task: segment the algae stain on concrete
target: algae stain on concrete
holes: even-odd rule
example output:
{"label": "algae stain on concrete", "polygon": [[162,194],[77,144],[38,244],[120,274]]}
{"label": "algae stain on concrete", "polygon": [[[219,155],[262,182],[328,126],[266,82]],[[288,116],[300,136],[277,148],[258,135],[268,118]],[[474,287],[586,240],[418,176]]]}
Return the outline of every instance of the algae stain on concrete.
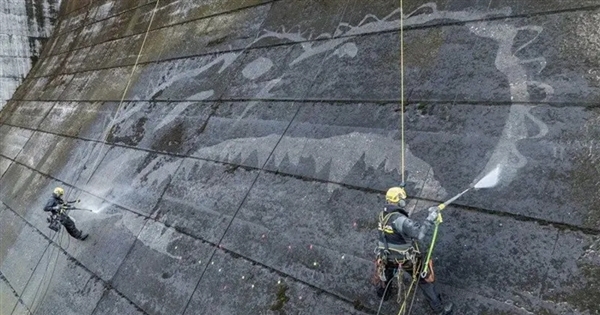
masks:
{"label": "algae stain on concrete", "polygon": [[404,59],[405,64],[422,68],[429,68],[437,64],[431,60],[436,60],[437,56],[439,53],[440,49],[444,43],[443,32],[442,28],[435,28],[427,30],[427,34],[418,37],[417,42],[411,45],[407,40],[405,40]]}
{"label": "algae stain on concrete", "polygon": [[581,209],[587,209],[587,213],[583,219],[585,227],[597,228],[600,224],[600,194],[596,193],[600,190],[600,139],[600,131],[597,127],[600,122],[600,109],[590,110],[591,116],[582,128],[582,133],[585,140],[580,141],[576,153],[572,159],[573,167],[571,176],[572,180],[571,187],[573,199],[579,201]]}
{"label": "algae stain on concrete", "polygon": [[[135,146],[142,140],[145,133],[145,125],[148,120],[146,117],[142,117],[133,125],[130,130],[121,131],[121,127],[118,125],[114,125],[110,131],[107,142],[117,143],[121,143],[132,146]],[[117,136],[121,132],[125,133],[125,135]]]}
{"label": "algae stain on concrete", "polygon": [[185,140],[184,137],[185,129],[182,123],[178,123],[180,124],[175,125],[172,129],[163,135],[152,144],[152,149],[157,150],[171,152],[177,152],[182,146]]}
{"label": "algae stain on concrete", "polygon": [[[561,24],[562,41],[558,43],[559,51],[562,58],[577,59],[582,61],[583,64],[596,65],[600,63],[600,54],[597,53],[600,48],[600,28],[597,27],[600,23],[600,10],[590,14],[582,14],[566,17]],[[596,67],[591,67],[588,72],[583,74],[590,87],[600,87],[600,70]]]}
{"label": "algae stain on concrete", "polygon": [[565,301],[583,311],[589,311],[593,314],[599,314],[598,306],[600,299],[600,266],[587,264],[578,264],[582,273],[583,279],[585,279],[584,284],[581,288],[573,291],[563,297]]}
{"label": "algae stain on concrete", "polygon": [[281,313],[282,314],[286,314],[283,310],[283,308],[290,299],[286,294],[289,288],[288,286],[282,283],[277,285],[277,289],[274,303],[270,305],[270,310],[273,311],[277,311]]}

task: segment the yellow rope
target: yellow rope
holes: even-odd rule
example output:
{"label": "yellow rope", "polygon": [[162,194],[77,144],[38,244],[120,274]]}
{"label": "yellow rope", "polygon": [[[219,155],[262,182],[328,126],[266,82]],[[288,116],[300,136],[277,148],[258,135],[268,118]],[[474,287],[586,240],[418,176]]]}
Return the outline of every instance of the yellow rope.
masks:
{"label": "yellow rope", "polygon": [[404,68],[404,54],[403,23],[403,16],[404,18],[403,9],[403,0],[400,0],[400,7],[401,11],[400,18],[400,62],[401,84],[401,101],[400,99],[401,106],[400,110],[401,110],[401,163],[401,179],[402,183],[405,183],[405,146],[404,123]]}
{"label": "yellow rope", "polygon": [[[133,75],[136,69],[140,59],[150,30],[159,4],[159,0],[157,0],[142,42],[141,46],[137,55],[136,60],[129,76],[127,83],[123,92],[118,106],[116,111],[109,124],[104,130],[104,134],[102,138],[102,143],[106,143],[111,130],[114,125],[117,118],[118,114],[122,108],[125,97],[130,87]],[[102,146],[93,165],[88,181],[90,180],[99,164],[99,162],[102,158]],[[84,164],[88,162],[89,156],[88,154],[84,163]]]}
{"label": "yellow rope", "polygon": [[121,109],[126,95],[128,91],[131,84],[132,78],[138,65],[150,30],[155,16],[155,14],[159,5],[160,0],[157,0],[153,11],[146,31],[140,48],[136,58],[136,60],[129,76],[127,83],[123,92],[120,100],[119,105],[115,113],[115,115],[111,123],[107,128],[108,132],[106,132],[103,142],[106,142],[109,133],[113,126],[117,116]]}
{"label": "yellow rope", "polygon": [[[412,302],[414,301],[414,297],[416,293],[416,288],[415,283],[417,282],[417,278],[419,274],[417,270],[416,263],[417,262],[413,262],[413,267],[412,280],[409,287],[404,296],[403,302],[398,313],[398,315],[409,315],[411,311],[412,307]],[[411,294],[412,291],[413,293],[413,297],[411,300],[411,305],[407,310],[407,303]],[[402,269],[401,271],[400,269],[399,275],[397,280],[398,282],[399,287],[400,285],[400,281],[402,281],[401,276],[403,274]],[[399,268],[401,269],[401,266]]]}

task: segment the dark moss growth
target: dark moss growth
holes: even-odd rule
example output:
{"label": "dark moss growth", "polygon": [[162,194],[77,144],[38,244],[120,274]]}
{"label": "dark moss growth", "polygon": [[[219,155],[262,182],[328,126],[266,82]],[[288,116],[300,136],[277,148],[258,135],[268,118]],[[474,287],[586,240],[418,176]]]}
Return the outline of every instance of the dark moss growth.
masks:
{"label": "dark moss growth", "polygon": [[600,301],[600,266],[589,265],[583,263],[580,267],[585,279],[585,286],[578,290],[576,290],[565,298],[565,300],[582,311],[588,310],[594,312],[598,307],[598,301]]}
{"label": "dark moss growth", "polygon": [[357,300],[354,300],[353,305],[354,309],[355,309],[360,311],[365,310],[365,307],[359,299],[355,299]]}
{"label": "dark moss growth", "polygon": [[290,298],[286,295],[286,293],[289,288],[284,284],[278,284],[277,288],[276,297],[276,301],[271,305],[270,310],[275,311],[281,311]]}

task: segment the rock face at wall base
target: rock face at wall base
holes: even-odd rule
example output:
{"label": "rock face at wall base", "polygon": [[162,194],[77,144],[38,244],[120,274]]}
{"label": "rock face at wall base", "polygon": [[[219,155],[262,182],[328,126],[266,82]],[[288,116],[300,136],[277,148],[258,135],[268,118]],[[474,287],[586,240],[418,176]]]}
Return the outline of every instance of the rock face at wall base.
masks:
{"label": "rock face at wall base", "polygon": [[[499,184],[489,189],[471,190],[444,210],[434,254],[437,285],[444,298],[454,302],[456,314],[593,314],[597,312],[600,233],[597,182],[600,172],[598,99],[597,19],[600,14],[596,1],[405,1],[402,11],[397,1],[319,0],[134,0],[64,0],[55,27],[34,67],[0,113],[0,314],[376,314],[380,305],[373,286],[377,217],[387,188],[405,182],[409,197],[408,208],[414,220],[423,220],[427,209],[458,194],[492,170],[499,169]],[[80,199],[70,216],[89,237],[83,242],[49,229],[43,208],[55,186],[65,187],[67,200]],[[423,296],[417,292],[412,314],[431,314]],[[382,305],[382,314],[397,314],[400,304],[390,300]],[[404,15],[403,53],[400,49],[401,11]]]}

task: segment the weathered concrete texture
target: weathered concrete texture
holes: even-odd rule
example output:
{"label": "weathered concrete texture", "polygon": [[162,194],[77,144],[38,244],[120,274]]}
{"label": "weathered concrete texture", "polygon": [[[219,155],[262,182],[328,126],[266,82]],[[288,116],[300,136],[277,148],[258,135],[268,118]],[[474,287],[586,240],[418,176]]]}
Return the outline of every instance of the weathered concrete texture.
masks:
{"label": "weathered concrete texture", "polygon": [[176,232],[173,228],[164,228],[163,224],[148,222],[139,235],[135,244],[112,281],[115,288],[123,293],[143,309],[150,314],[178,314],[182,313],[202,274],[202,270],[209,264],[208,258],[214,248],[200,241]]}
{"label": "weathered concrete texture", "polygon": [[0,8],[0,110],[5,105],[38,59],[41,53],[42,47],[52,33],[60,0],[44,0],[10,1],[2,1]]}
{"label": "weathered concrete texture", "polygon": [[200,283],[185,314],[279,314],[286,313],[319,314],[363,314],[346,303],[338,301],[330,295],[322,293],[317,289],[298,282],[283,275],[244,259],[237,255],[231,254],[218,250],[211,263],[207,268],[206,276]]}
{"label": "weathered concrete texture", "polygon": [[0,294],[1,298],[0,303],[0,312],[3,314],[11,314],[13,310],[18,302],[18,295],[3,276],[0,275]]}
{"label": "weathered concrete texture", "polygon": [[[276,176],[272,174],[262,174],[258,180],[232,225],[231,232],[227,233],[223,242],[224,246],[242,255],[309,283],[320,283],[321,288],[352,300],[358,296],[371,306],[377,302],[371,291],[370,278],[365,276],[372,266],[371,256],[375,234],[367,232],[376,225],[375,217],[370,211],[370,206],[377,203],[377,196],[362,194],[330,184],[313,183],[289,177]],[[288,233],[291,226],[295,232]],[[251,241],[246,243],[243,239]]]}
{"label": "weathered concrete texture", "polygon": [[[55,314],[59,313],[68,314],[91,314],[102,294],[105,289],[103,283],[97,278],[61,252],[53,252],[51,248],[48,253],[55,254],[50,256],[49,261],[41,261],[40,267],[32,277],[32,283],[23,294],[23,297],[26,305],[33,305],[36,314]],[[61,246],[65,246],[63,242]]]}
{"label": "weathered concrete texture", "polygon": [[0,123],[15,126],[26,126],[31,129],[37,128],[45,116],[48,111],[52,108],[53,102],[14,102],[7,105],[0,113]]}
{"label": "weathered concrete texture", "polygon": [[7,209],[3,206],[5,210],[1,212],[2,220],[2,252],[0,253],[2,256],[1,263],[2,273],[15,291],[21,297],[33,274],[39,267],[38,263],[42,258],[47,256],[47,251],[49,247],[48,241],[30,227],[13,212]]}
{"label": "weathered concrete texture", "polygon": [[[376,215],[383,202],[382,192],[401,181],[401,168],[410,198],[408,209],[420,221],[426,209],[461,192],[497,166],[501,168],[499,184],[492,189],[470,191],[445,210],[434,254],[439,291],[454,303],[458,314],[597,314],[598,295],[600,199],[597,185],[600,174],[599,111],[594,107],[600,96],[597,22],[600,8],[596,1],[548,1],[404,0],[404,68],[400,63],[400,9],[397,1],[195,0],[64,1],[55,32],[46,45],[40,61],[0,113],[0,232],[0,297],[8,314],[366,314],[376,314],[379,303],[372,286]],[[82,199],[70,216],[90,238],[83,242],[51,231],[42,210],[54,186],[64,186],[67,200]],[[413,314],[431,313],[421,294],[417,293]],[[383,314],[397,314],[398,303],[384,302]],[[402,68],[404,72],[404,112],[400,108]]]}
{"label": "weathered concrete texture", "polygon": [[7,170],[11,163],[11,160],[7,159],[3,157],[0,157],[0,177],[3,176],[4,172]]}
{"label": "weathered concrete texture", "polygon": [[127,314],[138,315],[146,314],[140,309],[131,302],[118,295],[114,290],[106,291],[105,292],[93,313],[95,315]]}
{"label": "weathered concrete texture", "polygon": [[17,156],[29,139],[33,133],[33,131],[7,125],[2,125],[0,128],[0,134],[2,138],[0,149],[0,153],[7,158],[13,159]]}
{"label": "weathered concrete texture", "polygon": [[54,133],[69,136],[95,140],[101,140],[104,135],[104,130],[109,123],[112,115],[118,105],[117,103],[105,103],[101,102],[87,103],[81,103],[73,102],[71,103],[57,103],[52,107],[44,121],[39,127],[39,129],[49,133]]}

